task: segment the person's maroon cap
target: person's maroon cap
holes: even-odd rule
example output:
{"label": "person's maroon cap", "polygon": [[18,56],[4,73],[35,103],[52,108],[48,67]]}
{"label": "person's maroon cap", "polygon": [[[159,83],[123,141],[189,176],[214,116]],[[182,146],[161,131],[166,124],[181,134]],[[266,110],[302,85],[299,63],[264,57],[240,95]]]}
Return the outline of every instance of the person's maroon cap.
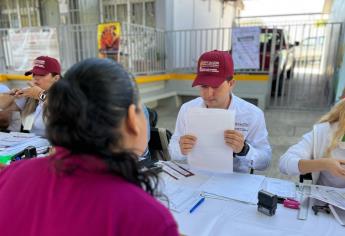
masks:
{"label": "person's maroon cap", "polygon": [[46,75],[50,73],[55,73],[60,75],[61,73],[61,67],[59,61],[54,58],[46,56],[40,56],[36,58],[33,63],[33,68],[29,71],[25,72],[25,76],[32,75],[30,74],[39,75]]}
{"label": "person's maroon cap", "polygon": [[197,75],[192,85],[193,87],[199,85],[205,85],[213,87],[219,87],[226,79],[230,77],[232,78],[234,74],[234,67],[232,58],[228,51],[221,51],[216,50],[207,52],[201,55],[198,62]]}

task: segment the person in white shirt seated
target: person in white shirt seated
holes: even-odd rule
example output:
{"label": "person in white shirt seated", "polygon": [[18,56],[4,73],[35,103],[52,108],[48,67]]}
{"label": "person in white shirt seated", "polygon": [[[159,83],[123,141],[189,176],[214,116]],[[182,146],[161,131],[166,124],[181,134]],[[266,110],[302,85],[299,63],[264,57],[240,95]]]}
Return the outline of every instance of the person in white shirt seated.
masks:
{"label": "person in white shirt seated", "polygon": [[13,97],[9,95],[10,90],[6,85],[2,84],[0,84],[0,131],[20,131],[21,125],[20,113],[18,111],[14,111],[10,109],[11,105],[13,101]]}
{"label": "person in white shirt seated", "polygon": [[341,188],[345,188],[345,99],[342,99],[326,114],[320,119],[319,123],[315,124],[312,130],[303,136],[301,140],[296,144],[289,148],[285,154],[281,156],[279,166],[281,172],[291,176],[312,173],[312,180],[314,184]]}
{"label": "person in white shirt seated", "polygon": [[45,126],[43,116],[43,107],[47,93],[48,93],[49,89],[56,81],[60,79],[61,71],[61,67],[59,62],[54,58],[46,56],[38,56],[34,61],[34,67],[29,71],[25,72],[26,77],[27,76],[32,74],[32,80],[29,84],[29,87],[20,89],[12,89],[10,94],[15,98],[15,102],[13,104],[11,109],[18,110],[21,112],[22,123],[24,131],[28,131],[37,135],[41,136],[45,136]]}
{"label": "person in white shirt seated", "polygon": [[186,115],[189,110],[193,108],[213,108],[235,110],[235,130],[224,130],[224,141],[229,147],[229,158],[232,158],[230,150],[233,149],[233,165],[234,171],[248,173],[251,169],[264,170],[268,167],[271,159],[271,148],[268,139],[268,134],[265,123],[264,114],[259,108],[234,95],[232,92],[237,82],[233,79],[234,71],[233,61],[231,56],[228,52],[215,50],[202,54],[198,61],[197,76],[192,86],[198,86],[201,96],[182,105],[177,118],[175,130],[169,145],[169,152],[173,160],[179,160],[187,158],[197,141],[195,136],[186,133]]}

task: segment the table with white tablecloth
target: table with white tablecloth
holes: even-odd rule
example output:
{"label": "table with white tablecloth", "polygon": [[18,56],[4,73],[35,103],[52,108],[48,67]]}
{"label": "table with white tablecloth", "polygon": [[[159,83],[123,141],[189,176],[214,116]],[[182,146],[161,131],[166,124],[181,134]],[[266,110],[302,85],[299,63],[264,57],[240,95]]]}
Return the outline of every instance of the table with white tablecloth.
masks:
{"label": "table with white tablecloth", "polygon": [[[328,235],[332,236],[341,235],[345,235],[345,227],[341,226],[335,219],[333,215],[321,212],[315,215],[311,209],[313,200],[309,206],[308,215],[307,220],[297,220],[298,210],[294,209],[286,208],[281,204],[278,205],[275,215],[269,216],[257,211],[257,205],[244,203],[239,201],[228,199],[221,200],[218,198],[206,197],[204,202],[194,211],[190,214],[188,208],[182,212],[171,211],[177,222],[181,233],[187,235],[199,235],[197,236],[215,235],[219,236],[224,235],[239,235],[244,236],[249,235],[264,236],[289,235],[293,236],[304,235],[323,236]],[[197,190],[211,177],[204,174],[199,174],[186,178],[176,180],[163,173],[162,175],[166,186],[172,183],[194,190]],[[240,187],[246,188],[245,185]]]}

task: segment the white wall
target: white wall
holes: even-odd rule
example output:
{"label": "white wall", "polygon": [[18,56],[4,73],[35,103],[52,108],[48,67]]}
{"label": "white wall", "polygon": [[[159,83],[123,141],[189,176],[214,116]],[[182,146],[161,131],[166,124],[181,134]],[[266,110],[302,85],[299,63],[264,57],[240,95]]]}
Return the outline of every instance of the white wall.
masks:
{"label": "white wall", "polygon": [[224,3],[220,0],[165,0],[168,1],[173,1],[173,9],[165,16],[173,18],[173,29],[176,30],[191,29],[210,28],[227,27],[231,27],[234,17],[235,12],[234,9],[234,3]]}

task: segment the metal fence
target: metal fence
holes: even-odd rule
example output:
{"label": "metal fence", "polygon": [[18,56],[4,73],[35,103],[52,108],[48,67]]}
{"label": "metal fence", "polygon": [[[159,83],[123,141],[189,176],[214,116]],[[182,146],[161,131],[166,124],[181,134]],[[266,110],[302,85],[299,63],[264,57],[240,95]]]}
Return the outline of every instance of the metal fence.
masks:
{"label": "metal fence", "polygon": [[[334,87],[335,83],[333,77],[338,59],[338,50],[340,37],[342,29],[342,23],[328,21],[328,14],[298,14],[269,16],[247,17],[241,17],[236,19],[236,24],[241,27],[256,26],[266,30],[264,35],[271,37],[272,44],[269,71],[271,82],[271,93],[269,106],[273,108],[292,108],[296,109],[319,108],[323,109],[329,106],[334,100]],[[274,33],[271,35],[267,34],[267,29]],[[261,65],[264,65],[262,57]]]}
{"label": "metal fence", "polygon": [[203,52],[218,49],[218,50],[229,51],[231,48],[231,38],[232,28],[215,28],[213,29],[201,29],[189,30],[167,31],[165,35],[166,39],[166,48],[168,56],[167,59],[167,70],[172,70],[195,71],[198,59]]}
{"label": "metal fence", "polygon": [[[122,32],[120,46],[120,61],[131,73],[138,74],[148,74],[165,72],[165,42],[164,31],[153,28],[130,24],[122,23]],[[92,25],[61,25],[57,27],[60,60],[63,68],[65,70],[75,63],[84,59],[98,56],[97,37],[97,24]],[[14,65],[11,54],[11,48],[9,42],[8,29],[0,29],[0,36],[2,42],[0,46],[0,68],[2,72],[12,72]]]}
{"label": "metal fence", "polygon": [[[260,28],[260,50],[259,57],[260,65],[258,69],[247,69],[235,70],[236,73],[268,73],[270,78],[268,99],[270,108],[284,108],[303,109],[326,108],[334,101],[334,83],[333,76],[336,68],[339,39],[342,28],[342,23],[325,23],[327,22],[315,23],[310,20],[306,23],[299,23],[289,24],[285,22],[281,25],[274,24],[256,25],[246,25],[249,26],[255,26]],[[195,71],[198,58],[203,52],[216,49],[228,51],[231,50],[231,42],[232,28],[216,28],[214,29],[182,30],[166,32],[167,62],[166,70],[177,71]]]}
{"label": "metal fence", "polygon": [[[334,83],[333,76],[337,58],[339,39],[342,28],[341,23],[326,23],[318,24],[308,23],[273,25],[255,25],[261,28],[260,39],[260,69],[236,70],[237,73],[269,73],[270,81],[269,86],[271,91],[268,95],[270,102],[270,107],[303,108],[320,108],[328,106],[334,99]],[[227,51],[231,50],[231,44],[232,28],[201,29],[170,31],[165,31],[143,26],[122,23],[122,33],[120,47],[120,62],[131,72],[135,74],[150,74],[168,71],[181,71],[192,72],[196,70],[197,60],[203,52],[216,49]],[[98,56],[97,41],[97,25],[60,25],[58,29],[59,48],[62,65],[65,70],[73,64],[86,58]],[[0,71],[6,71],[12,66],[7,29],[1,29],[0,34],[2,42],[0,46]]]}
{"label": "metal fence", "polygon": [[[164,31],[153,28],[130,24],[122,23],[122,32],[120,46],[120,62],[132,73],[136,74],[159,73],[165,71],[165,44]],[[68,26],[59,26],[59,37],[61,58],[64,68],[66,68],[78,61],[91,57],[97,57],[98,53],[97,44],[97,25],[68,25]]]}
{"label": "metal fence", "polygon": [[[282,108],[282,107],[299,109],[314,108],[326,108],[334,101],[334,88],[335,82],[333,79],[337,62],[338,47],[342,28],[342,23],[324,23],[319,25],[314,23],[301,23],[303,24],[279,25],[269,26],[274,32],[272,38],[272,43],[271,56],[273,50],[274,58],[271,57],[269,71],[271,82],[271,86],[270,107]],[[277,41],[279,37],[281,41]]]}

